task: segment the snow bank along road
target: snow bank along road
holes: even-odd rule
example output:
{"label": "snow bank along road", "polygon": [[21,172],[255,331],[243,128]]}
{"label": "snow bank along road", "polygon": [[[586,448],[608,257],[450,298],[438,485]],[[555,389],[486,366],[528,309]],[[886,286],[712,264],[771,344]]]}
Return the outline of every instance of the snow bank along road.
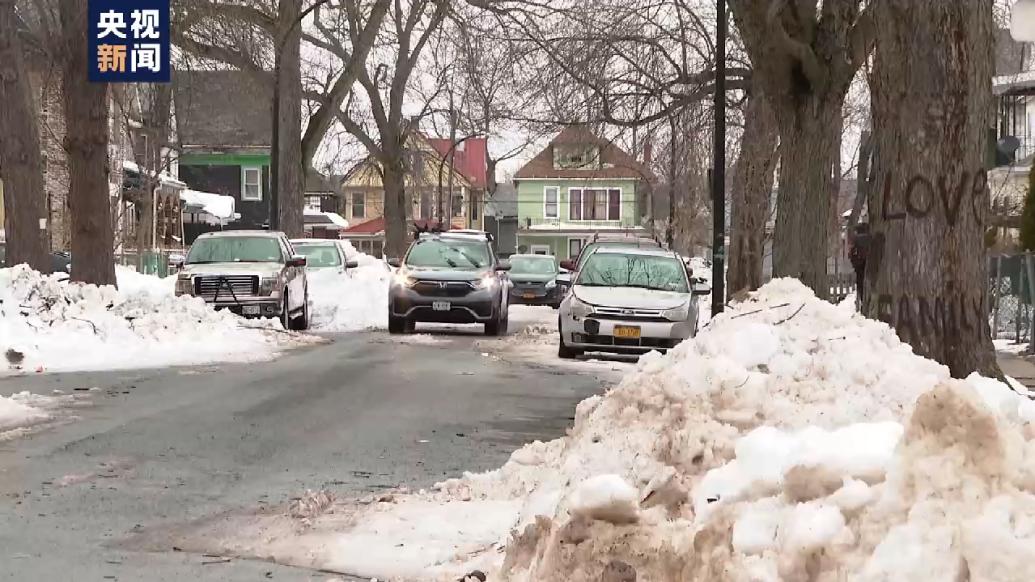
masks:
{"label": "snow bank along road", "polygon": [[21,392],[80,395],[88,405],[75,407],[76,422],[61,423],[0,443],[0,580],[328,580],[328,575],[256,561],[233,560],[225,562],[190,552],[189,540],[174,542],[185,523],[287,504],[306,490],[328,490],[343,498],[403,486],[417,489],[472,468],[486,470],[504,463],[513,450],[532,440],[559,437],[570,424],[576,402],[602,389],[594,377],[535,368],[481,355],[487,350],[482,335],[438,334],[425,341],[396,341],[380,331],[337,336],[332,343],[290,351],[273,361],[176,369],[43,375],[0,378],[0,397]]}

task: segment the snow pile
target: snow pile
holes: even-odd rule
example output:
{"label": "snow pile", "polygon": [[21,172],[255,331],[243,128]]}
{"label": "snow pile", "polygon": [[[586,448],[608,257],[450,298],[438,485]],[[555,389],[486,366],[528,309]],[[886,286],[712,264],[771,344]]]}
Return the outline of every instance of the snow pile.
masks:
{"label": "snow pile", "polygon": [[51,417],[48,413],[41,409],[31,405],[26,402],[30,394],[25,391],[8,397],[0,396],[0,438],[4,433],[14,429],[21,428],[47,421]]}
{"label": "snow pile", "polygon": [[174,295],[176,275],[172,275],[164,278],[140,273],[128,266],[116,265],[115,269],[119,292],[124,295],[146,294],[156,298]]}
{"label": "snow pile", "polygon": [[139,285],[133,291],[121,292],[112,287],[66,283],[53,276],[45,276],[21,265],[0,271],[0,351],[8,357],[0,365],[0,374],[21,371],[55,371],[111,369],[194,364],[222,361],[254,361],[270,359],[279,351],[311,340],[274,329],[279,323],[263,321],[246,321],[226,311],[215,312],[200,299],[185,297],[177,298],[165,293],[163,279],[134,274],[127,279],[125,270],[118,270],[124,281]]}
{"label": "snow pile", "polygon": [[313,330],[328,332],[342,332],[387,328],[388,300],[388,291],[392,275],[390,268],[383,262],[368,255],[360,253],[345,241],[341,242],[345,246],[348,259],[359,262],[358,267],[341,274],[333,270],[313,271],[308,272],[311,324]]}
{"label": "snow pile", "polygon": [[474,566],[494,572],[493,580],[529,581],[648,580],[956,580],[1024,580],[1031,579],[1035,545],[1035,405],[997,381],[974,376],[965,381],[951,380],[945,367],[914,355],[889,327],[817,299],[795,280],[777,280],[718,318],[695,340],[685,342],[666,356],[648,355],[617,388],[579,404],[569,436],[549,443],[536,442],[516,451],[502,469],[443,482],[431,496],[445,503],[521,500],[511,532],[502,532],[497,546],[477,555],[458,555],[450,566],[429,570],[428,578],[454,575]]}

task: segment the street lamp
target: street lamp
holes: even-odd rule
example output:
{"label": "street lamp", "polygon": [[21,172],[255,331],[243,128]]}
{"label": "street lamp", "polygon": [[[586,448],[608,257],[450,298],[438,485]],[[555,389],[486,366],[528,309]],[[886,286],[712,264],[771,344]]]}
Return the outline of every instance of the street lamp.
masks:
{"label": "street lamp", "polygon": [[1011,28],[1011,33],[1014,40],[1021,42],[1035,42],[1035,0],[1018,0],[1012,9]]}
{"label": "street lamp", "polygon": [[725,165],[726,161],[725,151],[726,131],[725,123],[726,87],[725,71],[727,29],[726,0],[716,0],[716,11],[717,15],[714,111],[715,118],[712,179],[713,197],[713,241],[712,264],[712,317],[716,316],[723,311],[725,298],[725,245],[726,223]]}

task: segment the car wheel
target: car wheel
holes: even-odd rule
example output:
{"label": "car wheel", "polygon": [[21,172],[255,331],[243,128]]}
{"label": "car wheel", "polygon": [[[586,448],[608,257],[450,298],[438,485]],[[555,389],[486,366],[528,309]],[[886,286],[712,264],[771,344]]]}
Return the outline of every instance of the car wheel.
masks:
{"label": "car wheel", "polygon": [[563,334],[560,327],[560,322],[558,322],[558,335],[559,339],[558,348],[558,357],[562,359],[574,359],[584,354],[585,351],[569,347],[565,344]]}
{"label": "car wheel", "polygon": [[303,305],[301,314],[297,317],[291,319],[291,329],[294,331],[306,331],[309,327],[309,308],[308,295],[307,293]]}
{"label": "car wheel", "polygon": [[395,335],[407,333],[413,328],[413,324],[404,317],[397,317],[390,314],[388,320],[388,329],[389,333]]}
{"label": "car wheel", "polygon": [[289,309],[289,304],[287,295],[285,292],[285,296],[282,302],[280,317],[280,321],[282,325],[285,330],[291,330],[291,321]]}

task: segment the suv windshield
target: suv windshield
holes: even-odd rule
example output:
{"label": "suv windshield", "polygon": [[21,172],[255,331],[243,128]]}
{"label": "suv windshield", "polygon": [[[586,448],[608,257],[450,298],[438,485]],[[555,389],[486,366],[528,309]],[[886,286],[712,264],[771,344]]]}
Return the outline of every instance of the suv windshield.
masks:
{"label": "suv windshield", "polygon": [[689,292],[685,270],[682,262],[673,257],[605,252],[592,254],[580,272],[576,285],[591,286],[626,287],[637,287],[649,289],[685,293]]}
{"label": "suv windshield", "polygon": [[405,264],[412,267],[432,268],[473,269],[480,269],[488,266],[491,259],[487,243],[476,241],[438,239],[422,239],[415,242],[410,249],[405,260]]}
{"label": "suv windshield", "polygon": [[511,274],[546,275],[556,274],[558,270],[556,259],[553,257],[542,256],[544,257],[512,257],[510,262],[512,266]]}
{"label": "suv windshield", "polygon": [[307,243],[294,243],[294,248],[297,253],[303,255],[307,258],[307,266],[314,268],[324,268],[341,266],[341,259],[339,254],[333,244]]}
{"label": "suv windshield", "polygon": [[232,236],[230,237],[214,237],[198,239],[192,246],[186,260],[186,264],[196,264],[230,262],[284,262],[284,259],[279,242],[276,238],[260,237]]}

